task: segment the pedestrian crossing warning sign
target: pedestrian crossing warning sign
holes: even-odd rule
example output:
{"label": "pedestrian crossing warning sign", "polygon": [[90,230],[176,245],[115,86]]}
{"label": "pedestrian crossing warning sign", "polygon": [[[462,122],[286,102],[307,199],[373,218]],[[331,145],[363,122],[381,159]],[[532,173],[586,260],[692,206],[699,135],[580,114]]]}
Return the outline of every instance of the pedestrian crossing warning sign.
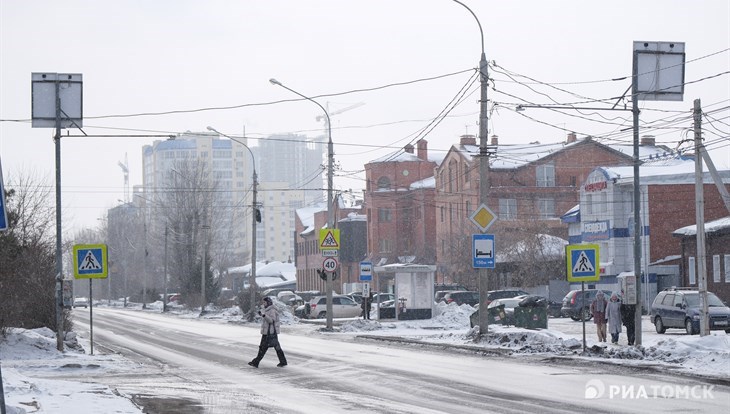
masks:
{"label": "pedestrian crossing warning sign", "polygon": [[340,246],[340,233],[339,229],[320,229],[319,237],[320,243],[320,250],[339,250]]}
{"label": "pedestrian crossing warning sign", "polygon": [[581,245],[570,245],[566,246],[567,275],[568,281],[575,282],[598,281],[600,278],[599,255],[599,246],[596,244],[583,244]]}
{"label": "pedestrian crossing warning sign", "polygon": [[73,249],[74,269],[74,276],[76,279],[95,278],[106,278],[108,275],[107,245],[102,244],[74,245]]}

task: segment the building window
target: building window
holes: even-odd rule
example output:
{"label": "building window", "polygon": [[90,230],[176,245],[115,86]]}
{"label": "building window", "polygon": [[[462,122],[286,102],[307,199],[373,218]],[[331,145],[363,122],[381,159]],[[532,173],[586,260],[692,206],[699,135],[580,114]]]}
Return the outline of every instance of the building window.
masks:
{"label": "building window", "polygon": [[689,285],[695,285],[696,283],[696,277],[695,258],[693,257],[689,257],[688,262],[688,267]]}
{"label": "building window", "polygon": [[539,165],[536,167],[537,187],[555,187],[555,167],[554,163],[546,163],[548,164]]}
{"label": "building window", "polygon": [[[594,209],[593,206],[593,198],[592,194],[586,194],[585,199],[586,199],[585,208],[585,213],[586,215],[593,214]],[[582,205],[580,209],[583,209]]]}
{"label": "building window", "polygon": [[391,213],[390,209],[386,208],[378,208],[378,218],[379,222],[390,222],[391,220]]}
{"label": "building window", "polygon": [[445,210],[444,206],[441,206],[440,208],[440,212],[441,222],[444,222],[445,218]]}
{"label": "building window", "polygon": [[549,219],[555,217],[555,203],[554,199],[548,198],[542,198],[538,200],[538,208],[540,212],[540,219]]}
{"label": "building window", "polygon": [[388,253],[392,251],[392,244],[390,240],[386,239],[380,239],[378,242],[379,252],[382,253]]}
{"label": "building window", "polygon": [[389,178],[387,177],[380,177],[377,182],[378,190],[389,190],[391,187],[391,183]]}
{"label": "building window", "polygon": [[730,283],[730,255],[724,255],[724,263],[725,279],[725,283]]}
{"label": "building window", "polygon": [[713,255],[713,282],[716,283],[720,283],[721,281],[720,257],[719,255],[718,255]]}
{"label": "building window", "polygon": [[517,199],[499,199],[499,218],[506,220],[515,220],[517,217]]}
{"label": "building window", "polygon": [[464,181],[465,183],[469,183],[470,182],[469,165],[467,164],[465,164],[464,169]]}
{"label": "building window", "polygon": [[448,172],[448,189],[449,193],[453,193],[453,169],[455,168],[455,164],[456,163],[453,162],[449,163]]}
{"label": "building window", "polygon": [[471,209],[471,205],[469,200],[465,201],[465,217],[470,217],[472,213]]}

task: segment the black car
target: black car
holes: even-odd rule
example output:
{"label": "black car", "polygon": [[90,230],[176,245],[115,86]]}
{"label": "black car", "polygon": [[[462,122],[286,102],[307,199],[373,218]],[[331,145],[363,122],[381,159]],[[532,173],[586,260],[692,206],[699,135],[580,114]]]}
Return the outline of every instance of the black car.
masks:
{"label": "black car", "polygon": [[[675,328],[684,329],[688,335],[697,334],[700,330],[700,295],[698,290],[694,288],[669,288],[658,293],[651,306],[651,320],[654,324],[657,333],[664,334],[667,328]],[[730,334],[730,309],[713,293],[707,291],[707,296],[710,330],[724,330]]]}
{"label": "black car", "polygon": [[443,299],[447,304],[454,303],[460,305],[467,304],[473,306],[479,304],[479,298],[480,300],[479,292],[473,291],[450,291],[445,295]]}
{"label": "black car", "polygon": [[[589,307],[594,300],[599,289],[585,289],[582,298],[581,295],[581,290],[571,290],[563,299],[561,313],[564,316],[569,317],[575,321],[581,320],[586,321],[592,319],[592,314]],[[602,290],[607,301],[610,297],[612,292],[608,290]]]}

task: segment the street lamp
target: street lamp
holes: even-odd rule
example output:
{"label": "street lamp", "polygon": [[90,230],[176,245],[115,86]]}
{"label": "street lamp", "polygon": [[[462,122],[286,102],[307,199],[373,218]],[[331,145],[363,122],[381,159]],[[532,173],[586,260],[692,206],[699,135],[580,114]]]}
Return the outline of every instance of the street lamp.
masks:
{"label": "street lamp", "polygon": [[[284,85],[276,79],[272,78],[268,81],[272,84],[279,86],[317,105],[324,113],[327,120],[328,144],[327,194],[328,216],[327,228],[332,230],[334,226],[333,195],[333,161],[334,157],[330,118],[326,109],[320,104],[314,100]],[[327,272],[326,287],[326,293],[327,297],[326,302],[326,329],[331,330],[333,325],[332,320],[332,272]]]}
{"label": "street lamp", "polygon": [[[484,36],[481,24],[475,13],[467,6],[459,0],[452,0],[468,10],[475,19],[479,27],[481,38],[481,55],[479,64],[481,97],[480,95],[480,111],[479,134],[480,143],[478,157],[480,161],[479,166],[480,183],[479,186],[479,200],[481,205],[487,205],[488,201],[488,193],[490,185],[489,180],[489,154],[487,145],[488,109],[487,93],[488,87],[488,78],[487,74],[488,66],[485,55],[484,46]],[[487,293],[489,289],[488,282],[488,269],[479,268],[480,309],[487,310]],[[479,320],[480,334],[486,334],[488,331],[488,312],[479,312]]]}
{"label": "street lamp", "polygon": [[251,237],[252,241],[251,254],[251,269],[249,275],[250,305],[248,320],[253,321],[255,313],[256,301],[256,244],[256,233],[257,221],[260,221],[257,206],[257,175],[255,167],[255,159],[253,153],[249,147],[241,141],[235,138],[217,131],[214,127],[208,126],[207,130],[218,133],[218,134],[238,143],[246,148],[250,154],[252,159],[252,217],[252,233]]}

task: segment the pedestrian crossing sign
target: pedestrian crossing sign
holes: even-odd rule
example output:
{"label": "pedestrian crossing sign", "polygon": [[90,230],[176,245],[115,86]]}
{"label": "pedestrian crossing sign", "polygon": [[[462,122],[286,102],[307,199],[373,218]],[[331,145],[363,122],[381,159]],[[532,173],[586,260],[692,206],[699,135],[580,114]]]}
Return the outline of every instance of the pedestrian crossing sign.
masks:
{"label": "pedestrian crossing sign", "polygon": [[569,282],[585,282],[598,281],[600,278],[599,253],[599,245],[595,244],[582,244],[580,245],[570,245],[566,246],[567,278]]}
{"label": "pedestrian crossing sign", "polygon": [[73,245],[74,275],[75,279],[87,279],[98,278],[102,279],[108,277],[108,269],[107,246],[103,244],[87,244],[83,245]]}

